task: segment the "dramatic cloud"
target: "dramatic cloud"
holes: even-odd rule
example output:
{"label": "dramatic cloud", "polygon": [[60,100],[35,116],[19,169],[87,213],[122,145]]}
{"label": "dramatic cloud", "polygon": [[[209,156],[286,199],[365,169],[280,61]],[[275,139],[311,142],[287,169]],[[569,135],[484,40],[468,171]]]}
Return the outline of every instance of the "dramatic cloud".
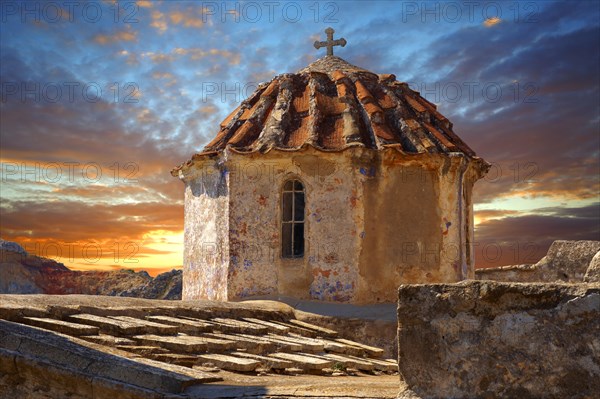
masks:
{"label": "dramatic cloud", "polygon": [[[345,37],[349,45],[335,52],[351,63],[379,73],[393,73],[435,104],[453,122],[455,131],[482,157],[493,165],[490,173],[475,188],[476,258],[479,266],[537,262],[554,239],[599,239],[600,163],[600,26],[600,12],[595,2],[368,2],[282,2],[93,2],[86,7],[56,2],[62,9],[58,19],[38,8],[37,16],[27,13],[33,2],[15,2],[1,14],[0,95],[1,237],[21,242],[43,255],[50,242],[73,247],[77,253],[66,264],[80,268],[130,267],[157,270],[181,266],[183,218],[182,184],[168,172],[199,150],[217,133],[219,123],[262,82],[280,73],[297,71],[324,54],[313,49],[312,42],[323,39],[325,26],[333,26],[337,37]],[[124,264],[113,256],[115,242],[120,255],[136,244],[137,264]],[[83,256],[86,244],[92,243],[104,251],[96,264]]]}

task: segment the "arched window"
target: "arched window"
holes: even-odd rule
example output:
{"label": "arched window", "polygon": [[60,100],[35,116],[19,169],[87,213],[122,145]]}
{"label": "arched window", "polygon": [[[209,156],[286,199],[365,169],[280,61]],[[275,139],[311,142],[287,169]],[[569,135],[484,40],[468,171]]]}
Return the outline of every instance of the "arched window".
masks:
{"label": "arched window", "polygon": [[284,183],[282,195],[282,257],[287,258],[302,258],[304,255],[304,236],[305,204],[305,196],[303,184],[298,180],[289,180]]}

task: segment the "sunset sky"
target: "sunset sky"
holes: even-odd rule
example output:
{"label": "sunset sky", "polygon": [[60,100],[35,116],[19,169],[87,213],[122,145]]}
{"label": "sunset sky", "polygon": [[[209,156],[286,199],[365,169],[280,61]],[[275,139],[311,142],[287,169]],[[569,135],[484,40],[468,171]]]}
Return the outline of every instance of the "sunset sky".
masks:
{"label": "sunset sky", "polygon": [[200,149],[217,133],[219,122],[260,83],[284,72],[294,72],[325,54],[314,49],[312,42],[325,39],[324,29],[330,26],[349,43],[335,53],[349,62],[378,73],[392,73],[418,91],[454,123],[454,131],[493,166],[488,176],[477,184],[474,196],[476,215],[476,258],[478,267],[536,262],[554,239],[600,239],[600,3],[596,1],[568,2],[481,2],[343,1],[306,2],[102,1],[98,2],[40,1],[7,1],[0,2],[0,145],[1,176],[0,237],[20,243],[27,251],[52,258],[80,270],[119,268],[146,269],[152,274],[181,267],[183,240],[183,184],[168,172]]}

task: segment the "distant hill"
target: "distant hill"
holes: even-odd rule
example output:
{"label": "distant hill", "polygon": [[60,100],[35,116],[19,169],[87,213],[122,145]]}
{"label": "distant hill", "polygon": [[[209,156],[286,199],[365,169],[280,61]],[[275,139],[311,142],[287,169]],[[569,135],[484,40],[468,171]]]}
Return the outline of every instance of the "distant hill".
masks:
{"label": "distant hill", "polygon": [[73,294],[121,296],[145,298],[150,299],[163,299],[176,300],[181,299],[182,283],[182,270],[177,270],[163,273],[153,278],[145,271],[136,272],[125,269],[113,271],[72,271],[63,264],[50,259],[28,254],[21,246],[16,243],[0,239],[0,294],[54,294],[58,295]]}

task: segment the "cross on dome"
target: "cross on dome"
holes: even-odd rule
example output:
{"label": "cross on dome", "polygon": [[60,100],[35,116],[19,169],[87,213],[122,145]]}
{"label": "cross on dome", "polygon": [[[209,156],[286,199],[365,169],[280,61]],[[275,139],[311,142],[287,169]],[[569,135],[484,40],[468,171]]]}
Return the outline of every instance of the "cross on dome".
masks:
{"label": "cross on dome", "polygon": [[335,31],[330,26],[324,31],[327,35],[327,41],[314,41],[314,48],[319,49],[322,47],[327,47],[327,56],[333,56],[333,47],[338,45],[344,47],[347,43],[344,38],[333,40],[333,35]]}

